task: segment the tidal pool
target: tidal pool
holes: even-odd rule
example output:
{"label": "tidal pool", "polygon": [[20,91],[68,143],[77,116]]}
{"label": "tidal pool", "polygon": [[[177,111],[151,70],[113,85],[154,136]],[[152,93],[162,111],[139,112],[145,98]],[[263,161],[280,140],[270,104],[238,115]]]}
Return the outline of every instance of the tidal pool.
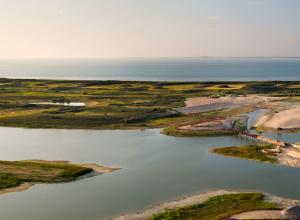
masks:
{"label": "tidal pool", "polygon": [[100,220],[126,213],[134,212],[163,201],[170,200],[193,193],[215,189],[252,190],[262,191],[289,198],[300,199],[300,169],[259,163],[240,159],[223,157],[209,153],[210,148],[245,144],[249,141],[235,137],[208,137],[194,138],[172,137],[161,135],[157,129],[140,131],[124,130],[111,130],[103,131],[81,130],[32,129],[12,128],[0,128],[1,137],[0,154],[2,160],[42,159],[51,160],[69,160],[73,162],[84,163],[94,162],[110,166],[123,168],[113,173],[63,184],[40,184],[32,187],[28,190],[21,192],[0,195],[0,219],[9,220]]}

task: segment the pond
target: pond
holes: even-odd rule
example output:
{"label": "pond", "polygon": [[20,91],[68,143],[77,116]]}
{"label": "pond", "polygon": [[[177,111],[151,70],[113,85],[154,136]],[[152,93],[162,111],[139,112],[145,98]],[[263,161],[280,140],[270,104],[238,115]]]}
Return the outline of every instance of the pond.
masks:
{"label": "pond", "polygon": [[[262,191],[289,198],[300,199],[300,169],[259,163],[211,154],[208,150],[214,147],[241,145],[248,143],[248,141],[237,137],[209,137],[193,138],[171,137],[162,135],[159,130],[109,130],[105,131],[79,130],[35,129],[7,128],[2,127],[0,130],[2,143],[0,149],[2,160],[40,159],[51,160],[68,160],[79,163],[90,163],[94,162],[109,166],[118,167],[123,169],[112,173],[63,184],[38,184],[25,191],[0,195],[0,201],[1,219],[10,220],[51,220],[55,219],[74,220],[98,220],[140,210],[161,202],[194,193],[215,189],[252,190]],[[299,135],[292,138],[300,140]]]}

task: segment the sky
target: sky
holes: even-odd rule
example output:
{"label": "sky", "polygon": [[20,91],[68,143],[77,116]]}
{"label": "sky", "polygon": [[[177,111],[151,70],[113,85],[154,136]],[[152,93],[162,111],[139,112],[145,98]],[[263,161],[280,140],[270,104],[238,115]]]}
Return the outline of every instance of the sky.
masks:
{"label": "sky", "polygon": [[256,57],[260,56],[273,57],[291,57],[300,56],[300,0],[8,0],[0,0],[0,59],[35,59],[60,58],[69,59],[86,58],[169,57]]}

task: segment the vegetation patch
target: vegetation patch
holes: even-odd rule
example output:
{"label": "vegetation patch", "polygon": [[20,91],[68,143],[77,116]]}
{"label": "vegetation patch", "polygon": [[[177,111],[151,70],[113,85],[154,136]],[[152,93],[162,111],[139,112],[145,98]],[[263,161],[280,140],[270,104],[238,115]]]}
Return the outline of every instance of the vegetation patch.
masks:
{"label": "vegetation patch", "polygon": [[192,219],[203,220],[218,220],[227,218],[232,216],[238,214],[249,211],[258,210],[274,210],[278,209],[277,205],[273,203],[264,200],[264,196],[260,193],[240,193],[236,194],[231,194],[213,197],[202,203],[181,208],[168,210],[160,214],[154,216],[149,219],[152,220],[188,220]]}
{"label": "vegetation patch", "polygon": [[23,181],[19,178],[16,176],[9,174],[0,174],[0,190],[4,190],[3,189],[16,187],[23,183]]}
{"label": "vegetation patch", "polygon": [[239,158],[254,160],[262,162],[276,163],[278,162],[276,158],[272,157],[272,155],[269,155],[263,152],[263,150],[267,150],[273,148],[273,146],[269,145],[245,145],[247,146],[235,147],[231,147],[217,148],[212,150],[212,152],[226,156],[238,157]]}
{"label": "vegetation patch", "polygon": [[29,182],[52,183],[65,182],[72,181],[83,175],[93,172],[93,169],[84,167],[83,166],[70,164],[66,162],[32,161],[0,161],[0,190],[15,187],[21,185],[22,183]]}
{"label": "vegetation patch", "polygon": [[162,130],[162,132],[163,134],[171,136],[183,137],[187,136],[185,137],[208,136],[221,136],[230,135],[234,135],[234,133],[230,130],[211,130],[207,131],[203,130],[199,131],[200,130],[182,129],[177,128],[179,127],[168,127]]}
{"label": "vegetation patch", "polygon": [[[186,117],[177,113],[174,109],[184,106],[184,102],[187,98],[196,97],[206,97],[214,95],[220,96],[232,94],[242,95],[247,94],[262,94],[276,96],[287,96],[296,97],[300,94],[300,90],[297,82],[181,82],[113,81],[88,81],[52,80],[9,79],[0,79],[0,126],[24,127],[37,128],[62,128],[103,129],[126,128],[152,128],[164,126],[173,126],[181,123],[184,118],[194,122],[196,117]],[[54,102],[56,101],[65,102],[81,102],[87,105],[80,107],[70,106],[58,106],[33,104],[31,103]],[[231,112],[220,111],[216,114],[206,115],[201,115],[202,119],[209,117],[227,115]]]}

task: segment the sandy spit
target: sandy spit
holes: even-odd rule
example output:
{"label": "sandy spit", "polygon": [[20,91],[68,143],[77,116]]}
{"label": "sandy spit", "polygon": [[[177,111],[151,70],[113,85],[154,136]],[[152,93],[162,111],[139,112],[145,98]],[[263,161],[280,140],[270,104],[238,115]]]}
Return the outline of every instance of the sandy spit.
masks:
{"label": "sandy spit", "polygon": [[[78,177],[75,181],[78,180],[85,178],[94,177],[92,176],[100,175],[112,172],[121,169],[119,168],[111,168],[102,166],[95,163],[91,164],[79,164],[79,165],[84,167],[93,169],[94,172]],[[28,189],[36,184],[46,184],[48,183],[32,182],[26,182],[18,186],[0,190],[0,195],[3,194],[23,191]],[[66,163],[71,163],[68,161],[54,161],[34,160],[26,160],[24,161],[41,162],[45,162],[49,163],[50,162],[57,163],[61,163],[65,164]],[[56,183],[52,183],[50,184],[54,184]]]}
{"label": "sandy spit", "polygon": [[30,183],[26,182],[16,187],[9,188],[0,190],[0,194],[10,193],[14,192],[18,192],[23,191],[29,189],[32,185],[33,187],[34,183]]}
{"label": "sandy spit", "polygon": [[[250,193],[255,191],[239,191],[241,192],[236,191],[220,190],[216,190],[214,191],[210,191],[196,194],[180,198],[176,200],[162,203],[149,208],[142,211],[130,214],[126,214],[110,219],[117,220],[143,220],[147,219],[152,216],[163,212],[167,209],[173,209],[195,204],[201,203],[207,200],[212,197],[229,194],[233,194],[250,192]],[[259,210],[261,211],[245,212],[235,216],[238,217],[245,217],[245,219],[250,219],[246,217],[254,217],[257,219],[262,219],[259,217],[273,216],[280,217],[277,219],[285,219],[281,212],[277,210],[272,211],[268,210]],[[300,205],[300,200],[293,200],[275,196],[270,194],[265,194],[265,200],[278,204],[280,208],[285,209],[292,206]],[[236,218],[239,219],[241,218]]]}
{"label": "sandy spit", "polygon": [[154,215],[162,212],[167,209],[172,209],[182,207],[199,203],[201,203],[212,197],[221,195],[238,193],[239,192],[234,192],[223,190],[218,190],[214,191],[210,191],[202,193],[196,194],[178,199],[178,200],[171,201],[159,204],[156,205],[140,212],[135,213],[131,214],[126,214],[118,217],[112,219],[116,220],[141,220],[146,219]]}

